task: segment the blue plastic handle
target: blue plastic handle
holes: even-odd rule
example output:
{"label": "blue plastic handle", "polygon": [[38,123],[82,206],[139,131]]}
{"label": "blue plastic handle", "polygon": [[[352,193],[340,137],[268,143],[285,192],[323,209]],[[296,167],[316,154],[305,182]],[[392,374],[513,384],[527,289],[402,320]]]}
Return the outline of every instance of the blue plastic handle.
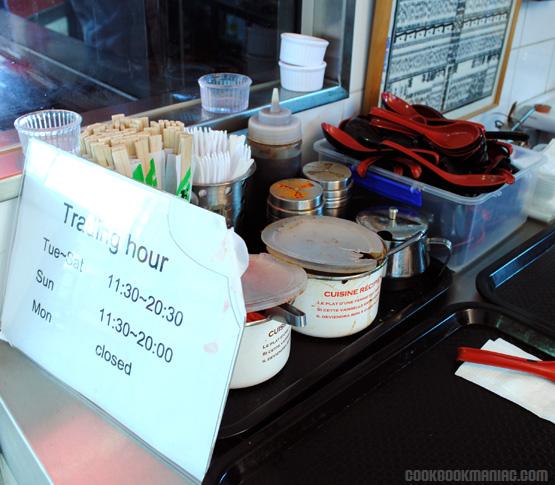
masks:
{"label": "blue plastic handle", "polygon": [[352,169],[354,183],[364,188],[369,191],[390,199],[417,207],[422,207],[422,195],[421,190],[376,174],[369,171],[364,178],[359,176],[355,169]]}

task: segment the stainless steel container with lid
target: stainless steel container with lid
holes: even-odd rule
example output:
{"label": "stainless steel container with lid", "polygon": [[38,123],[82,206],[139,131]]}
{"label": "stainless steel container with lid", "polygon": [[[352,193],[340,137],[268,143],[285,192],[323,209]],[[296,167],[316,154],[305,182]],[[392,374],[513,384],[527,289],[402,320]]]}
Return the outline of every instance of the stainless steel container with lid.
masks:
{"label": "stainless steel container with lid", "polygon": [[293,301],[293,305],[306,314],[306,326],[293,328],[298,332],[313,336],[326,338],[347,336],[358,332],[369,326],[377,315],[382,273],[386,259],[386,245],[377,234],[353,222],[328,216],[303,216],[284,219],[267,226],[262,233],[262,239],[269,253],[284,261],[298,265],[306,270],[308,277],[307,289]]}
{"label": "stainless steel container with lid", "polygon": [[[391,206],[378,206],[359,213],[356,218],[357,223],[377,233],[383,238],[389,250],[398,246],[416,234],[421,233],[426,237],[428,230],[428,223],[425,217],[416,211],[410,209]],[[394,254],[388,258],[385,276],[386,279],[406,279],[416,277],[423,274],[428,268],[430,263],[430,246],[435,245],[442,246],[445,250],[448,258],[451,252],[452,246],[450,241],[442,238],[422,237],[419,241]]]}
{"label": "stainless steel container with lid", "polygon": [[290,352],[291,330],[292,326],[302,326],[306,324],[306,318],[304,313],[288,303],[305,290],[307,282],[307,276],[304,270],[297,266],[285,263],[267,254],[249,255],[249,265],[242,277],[242,284],[247,316],[247,320],[239,348],[230,386],[232,389],[252,386],[268,380],[279,372],[286,365]]}
{"label": "stainless steel container with lid", "polygon": [[310,180],[301,178],[296,178],[292,179],[284,179],[273,184],[270,188],[267,204],[267,214],[270,221],[301,215],[322,215],[324,205],[323,190],[320,185]]}
{"label": "stainless steel container with lid", "polygon": [[345,217],[353,185],[351,171],[348,167],[340,163],[325,161],[318,161],[306,164],[303,168],[303,173],[306,178],[314,181],[323,187],[324,203],[324,215],[339,217]]}

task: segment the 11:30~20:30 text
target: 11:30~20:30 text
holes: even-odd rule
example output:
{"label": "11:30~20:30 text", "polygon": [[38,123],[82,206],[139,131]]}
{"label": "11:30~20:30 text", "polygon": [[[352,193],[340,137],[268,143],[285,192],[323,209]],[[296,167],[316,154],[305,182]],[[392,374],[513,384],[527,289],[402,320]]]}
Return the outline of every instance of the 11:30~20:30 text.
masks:
{"label": "11:30~20:30 text", "polygon": [[128,282],[124,282],[113,274],[108,277],[108,288],[113,290],[125,298],[135,303],[140,302],[145,304],[145,309],[178,327],[182,325],[184,316],[183,312],[157,298],[152,295],[144,296],[138,287]]}

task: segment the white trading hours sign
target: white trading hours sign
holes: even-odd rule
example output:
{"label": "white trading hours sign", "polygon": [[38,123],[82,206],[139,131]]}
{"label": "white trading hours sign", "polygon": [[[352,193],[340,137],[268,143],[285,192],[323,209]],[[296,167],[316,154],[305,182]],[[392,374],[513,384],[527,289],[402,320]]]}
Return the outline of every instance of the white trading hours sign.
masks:
{"label": "white trading hours sign", "polygon": [[197,480],[202,480],[210,461],[242,332],[245,315],[238,264],[233,248],[233,239],[223,218],[193,206],[180,199],[139,184],[77,157],[40,142],[33,141],[28,148],[23,187],[1,321],[2,336],[49,372],[87,397]]}

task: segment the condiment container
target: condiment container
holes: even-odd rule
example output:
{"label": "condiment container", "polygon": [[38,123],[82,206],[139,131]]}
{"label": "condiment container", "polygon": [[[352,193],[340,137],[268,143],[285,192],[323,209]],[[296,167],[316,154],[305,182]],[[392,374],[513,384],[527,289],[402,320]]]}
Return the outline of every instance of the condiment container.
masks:
{"label": "condiment container", "polygon": [[[415,283],[419,280],[415,278],[425,273],[430,263],[430,246],[440,246],[444,249],[446,256],[444,263],[446,265],[452,250],[452,246],[449,240],[442,238],[425,237],[428,232],[428,223],[425,217],[413,210],[406,208],[400,208],[393,206],[379,206],[360,212],[356,218],[357,223],[377,233],[385,242],[388,249],[396,248],[416,234],[421,233],[423,237],[416,242],[390,256],[387,261],[384,284],[390,282],[386,280],[409,280]],[[407,287],[399,284],[399,288]]]}
{"label": "condiment container", "polygon": [[273,184],[270,188],[267,204],[267,216],[269,221],[272,221],[288,217],[303,215],[319,215],[323,214],[324,202],[322,187],[317,183],[307,179],[299,178],[282,180]]}
{"label": "condiment container", "polygon": [[281,33],[280,61],[293,65],[300,66],[320,66],[323,62],[326,49],[329,44],[328,40],[312,36],[294,33]]}
{"label": "condiment container", "polygon": [[298,92],[307,92],[316,91],[322,89],[326,67],[326,62],[322,62],[320,65],[314,66],[302,66],[292,65],[282,61],[279,61],[280,73],[280,79],[282,87],[288,90]]}
{"label": "condiment container", "polygon": [[342,337],[356,333],[368,327],[376,317],[378,309],[382,275],[386,262],[386,245],[377,234],[354,222],[327,216],[298,216],[277,221],[266,227],[262,233],[262,239],[269,253],[285,261],[298,265],[306,270],[308,277],[307,289],[294,300],[293,304],[306,314],[306,326],[294,329],[301,333],[318,337]]}
{"label": "condiment container", "polygon": [[205,75],[198,79],[200,90],[202,108],[207,111],[218,113],[233,113],[243,111],[247,109],[249,100],[249,90],[253,80],[249,77],[244,75],[233,73],[215,73]]}
{"label": "condiment container", "polygon": [[24,154],[30,138],[35,138],[72,153],[79,154],[79,142],[80,129],[82,118],[79,114],[72,111],[57,109],[49,109],[25,114],[15,120],[14,125],[17,131],[21,144]]}
{"label": "condiment container", "polygon": [[[535,184],[529,191],[529,195],[525,202],[525,207],[527,214],[531,217],[550,224],[555,218],[555,139],[552,139],[548,145],[544,146],[543,150],[539,152],[544,157],[545,161],[541,166],[535,169],[537,174]],[[528,168],[535,161],[526,158],[513,156],[512,163],[522,171]],[[538,151],[539,145],[535,145],[534,150]]]}
{"label": "condiment container", "polygon": [[300,119],[292,115],[291,110],[280,106],[278,89],[274,88],[272,96],[271,106],[262,109],[249,119],[247,136],[253,158],[257,164],[257,171],[255,179],[257,185],[261,184],[265,187],[264,198],[272,183],[285,178],[294,178],[301,174],[301,156],[302,128]]}
{"label": "condiment container", "polygon": [[270,186],[279,180],[298,177],[301,173],[301,160],[302,128],[300,119],[292,115],[291,111],[280,106],[279,100],[278,89],[273,90],[271,106],[262,109],[248,120],[248,139],[252,155],[257,165],[257,170],[253,178],[253,190],[249,209],[249,221],[253,229],[255,238],[259,241],[259,235],[266,223],[266,203]]}
{"label": "condiment container", "polygon": [[264,382],[274,376],[285,366],[290,354],[291,326],[304,325],[306,321],[304,313],[287,303],[299,295],[306,288],[307,276],[302,268],[280,261],[268,254],[249,255],[249,267],[242,277],[243,292],[248,316],[253,317],[247,319],[230,385],[232,389],[248,387]]}
{"label": "condiment container", "polygon": [[346,166],[339,163],[327,161],[317,161],[306,164],[303,168],[303,175],[308,179],[315,181],[323,187],[324,205],[323,215],[336,217],[342,217],[346,216],[347,211],[353,185],[351,173],[350,169]]}

